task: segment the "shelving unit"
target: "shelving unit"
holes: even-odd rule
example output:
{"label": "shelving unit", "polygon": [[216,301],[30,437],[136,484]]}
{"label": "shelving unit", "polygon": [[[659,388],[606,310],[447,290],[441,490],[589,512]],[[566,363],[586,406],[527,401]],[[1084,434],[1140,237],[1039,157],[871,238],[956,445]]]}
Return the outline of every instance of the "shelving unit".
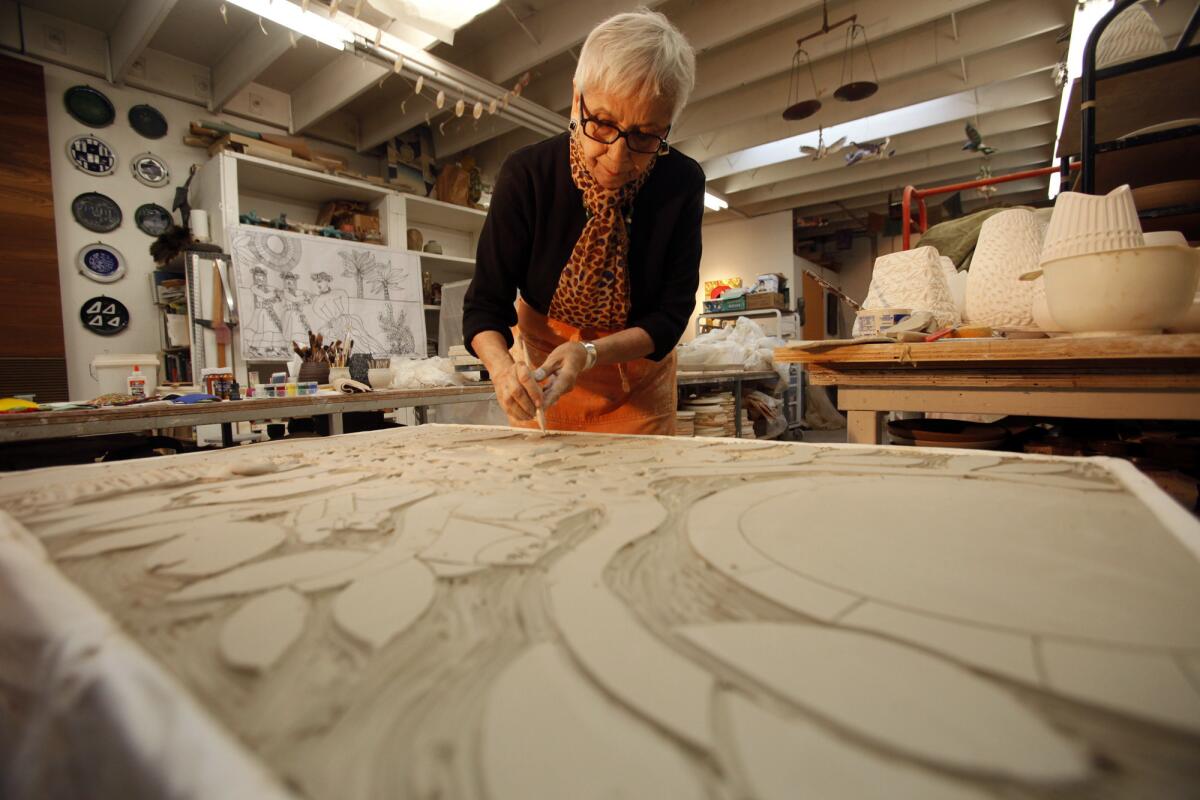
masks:
{"label": "shelving unit", "polygon": [[740,317],[775,317],[775,330],[766,333],[784,338],[790,338],[799,334],[799,319],[798,312],[772,308],[770,309],[758,309],[730,312],[706,313],[701,311],[696,318],[696,331],[697,335],[723,326],[706,324],[703,320],[721,320],[736,319]]}

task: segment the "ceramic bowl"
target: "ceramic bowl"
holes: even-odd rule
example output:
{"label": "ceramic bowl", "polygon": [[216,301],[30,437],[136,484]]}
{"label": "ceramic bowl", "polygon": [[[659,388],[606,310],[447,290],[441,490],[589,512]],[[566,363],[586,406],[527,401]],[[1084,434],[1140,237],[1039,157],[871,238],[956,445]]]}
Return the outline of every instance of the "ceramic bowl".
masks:
{"label": "ceramic bowl", "polygon": [[368,383],[374,389],[385,389],[390,388],[394,378],[394,372],[389,368],[371,368],[368,372]]}
{"label": "ceramic bowl", "polygon": [[1161,231],[1157,232],[1148,232],[1143,234],[1146,246],[1188,246],[1188,242],[1184,235],[1178,231]]}
{"label": "ceramic bowl", "polygon": [[1139,248],[1064,258],[1043,263],[1047,303],[1054,321],[1061,330],[1084,335],[1124,335],[1157,333],[1183,320],[1191,305],[1200,279],[1200,251],[1180,246],[1140,247]]}
{"label": "ceramic bowl", "polygon": [[352,378],[348,367],[343,367],[331,366],[329,370],[328,379],[330,383],[332,383],[340,379],[348,380]]}
{"label": "ceramic bowl", "polygon": [[1168,326],[1167,331],[1171,333],[1200,333],[1200,291],[1195,296],[1190,307],[1182,319]]}
{"label": "ceramic bowl", "polygon": [[1045,332],[1056,332],[1061,330],[1051,314],[1046,297],[1044,282],[1044,277],[1039,277],[1034,288],[1032,308],[1032,315],[1035,326]]}
{"label": "ceramic bowl", "polygon": [[1063,192],[1058,195],[1045,237],[1040,256],[1041,262],[1081,255],[1142,247],[1145,243],[1130,187],[1125,184],[1106,195],[1098,196],[1072,192]]}

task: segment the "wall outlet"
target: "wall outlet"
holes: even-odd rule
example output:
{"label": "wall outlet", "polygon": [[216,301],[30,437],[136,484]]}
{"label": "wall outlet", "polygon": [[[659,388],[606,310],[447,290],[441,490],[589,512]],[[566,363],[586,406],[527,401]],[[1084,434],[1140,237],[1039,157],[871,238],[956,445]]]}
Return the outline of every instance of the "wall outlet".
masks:
{"label": "wall outlet", "polygon": [[211,85],[208,76],[198,74],[194,74],[193,77],[194,88],[196,96],[206,100],[210,98],[211,92]]}
{"label": "wall outlet", "polygon": [[66,54],[67,50],[67,43],[65,31],[63,28],[47,25],[43,27],[43,38],[45,47],[49,50],[62,54]]}

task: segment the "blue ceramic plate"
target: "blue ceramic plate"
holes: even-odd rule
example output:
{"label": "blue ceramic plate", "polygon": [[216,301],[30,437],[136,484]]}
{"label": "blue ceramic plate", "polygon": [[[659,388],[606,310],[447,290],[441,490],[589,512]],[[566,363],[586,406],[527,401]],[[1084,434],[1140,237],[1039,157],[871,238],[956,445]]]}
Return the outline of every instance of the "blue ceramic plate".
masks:
{"label": "blue ceramic plate", "polygon": [[125,260],[118,251],[110,246],[98,242],[86,245],[80,250],[77,259],[77,267],[82,274],[93,280],[104,283],[109,283],[117,281],[125,274],[126,268]]}
{"label": "blue ceramic plate", "polygon": [[106,176],[112,174],[116,166],[117,158],[115,152],[106,142],[92,135],[82,135],[73,138],[68,142],[67,150],[73,164],[77,168],[93,176]]}

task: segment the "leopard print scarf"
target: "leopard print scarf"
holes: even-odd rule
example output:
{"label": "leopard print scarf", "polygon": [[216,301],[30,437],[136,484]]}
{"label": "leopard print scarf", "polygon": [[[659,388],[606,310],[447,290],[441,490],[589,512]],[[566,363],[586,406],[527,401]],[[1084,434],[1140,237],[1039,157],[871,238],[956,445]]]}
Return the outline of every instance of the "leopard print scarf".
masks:
{"label": "leopard print scarf", "polygon": [[616,190],[608,190],[599,185],[587,168],[577,134],[570,135],[570,165],[573,182],[582,192],[588,219],[561,274],[547,316],[578,328],[611,331],[624,330],[628,318],[630,303],[628,267],[629,237],[625,217],[653,165],[653,161],[638,177]]}

